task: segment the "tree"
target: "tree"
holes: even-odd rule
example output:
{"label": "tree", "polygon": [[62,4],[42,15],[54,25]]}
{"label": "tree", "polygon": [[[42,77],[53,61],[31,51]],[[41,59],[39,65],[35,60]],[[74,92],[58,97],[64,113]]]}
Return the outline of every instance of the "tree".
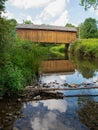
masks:
{"label": "tree", "polygon": [[87,8],[94,7],[92,8],[96,9],[98,5],[98,0],[81,0],[80,3],[81,6],[84,6],[85,10],[89,9]]}
{"label": "tree", "polygon": [[[83,125],[84,124],[89,130],[97,130],[98,128],[96,124],[98,124],[97,121],[98,123],[97,116],[98,118],[97,111],[98,107],[98,103],[95,99],[94,97],[79,97],[78,100],[78,108],[77,112],[79,119]],[[87,92],[92,93],[90,91]]]}
{"label": "tree", "polygon": [[8,1],[6,0],[0,0],[0,19],[1,17],[2,12],[4,12],[5,8],[5,1]]}
{"label": "tree", "polygon": [[10,23],[13,25],[17,25],[17,23],[16,19],[9,19]]}
{"label": "tree", "polygon": [[97,24],[95,19],[91,18],[87,18],[86,20],[85,18],[84,24],[83,22],[80,26],[80,34],[81,38],[95,38],[96,37],[97,29]]}
{"label": "tree", "polygon": [[70,23],[68,23],[64,26],[67,27],[72,27],[76,28],[77,32],[77,37],[79,37],[79,27],[77,27]]}
{"label": "tree", "polygon": [[64,26],[69,27],[76,27],[70,23],[68,23]]}
{"label": "tree", "polygon": [[13,40],[14,42],[15,34],[15,30],[16,26],[15,21],[11,20],[7,20],[4,18],[0,18],[0,49],[6,45],[4,44],[12,43]]}
{"label": "tree", "polygon": [[32,21],[30,20],[23,20],[23,23],[26,24],[32,24]]}

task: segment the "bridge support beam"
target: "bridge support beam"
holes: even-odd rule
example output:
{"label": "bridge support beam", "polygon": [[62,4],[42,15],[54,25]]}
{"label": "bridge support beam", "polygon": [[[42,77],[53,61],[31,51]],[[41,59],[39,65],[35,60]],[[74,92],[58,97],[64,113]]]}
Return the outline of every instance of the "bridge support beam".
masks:
{"label": "bridge support beam", "polygon": [[66,44],[65,45],[65,51],[68,52],[69,50],[69,48],[70,44],[68,43]]}
{"label": "bridge support beam", "polygon": [[68,56],[70,44],[68,43],[66,44],[65,45],[65,60],[69,59],[69,56]]}

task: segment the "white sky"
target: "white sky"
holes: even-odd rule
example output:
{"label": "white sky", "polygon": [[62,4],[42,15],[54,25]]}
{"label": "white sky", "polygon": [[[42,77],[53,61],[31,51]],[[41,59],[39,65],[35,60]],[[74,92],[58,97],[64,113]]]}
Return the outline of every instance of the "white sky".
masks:
{"label": "white sky", "polygon": [[22,23],[24,19],[25,20],[30,20],[35,24],[48,24],[61,26],[65,26],[67,22],[68,23],[71,23],[75,25],[78,25],[86,19],[86,18],[91,17],[95,18],[97,21],[98,14],[98,10],[94,11],[92,8],[87,11],[83,10],[85,9],[79,5],[79,0],[8,0],[6,3],[6,13],[4,14],[2,14],[8,18],[14,18],[20,23]]}

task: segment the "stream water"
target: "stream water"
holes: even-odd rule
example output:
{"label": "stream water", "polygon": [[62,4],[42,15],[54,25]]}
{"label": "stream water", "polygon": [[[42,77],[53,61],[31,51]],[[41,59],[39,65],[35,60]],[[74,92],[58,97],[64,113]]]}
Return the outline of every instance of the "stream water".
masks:
{"label": "stream water", "polygon": [[[0,101],[0,130],[98,130],[98,89],[86,89],[84,90],[67,90],[59,91],[63,93],[64,93],[65,97],[64,99],[44,99],[36,101],[24,102],[16,102],[12,99],[8,101],[7,99],[3,100]],[[87,60],[74,59],[73,61],[71,60],[53,60],[43,61],[41,65],[41,69],[39,81],[42,86],[53,87],[53,88],[70,87],[74,87],[78,86],[81,87],[94,86],[98,86],[98,63],[95,61],[90,61],[86,59]],[[83,96],[75,96],[74,98],[74,95],[85,95]]]}

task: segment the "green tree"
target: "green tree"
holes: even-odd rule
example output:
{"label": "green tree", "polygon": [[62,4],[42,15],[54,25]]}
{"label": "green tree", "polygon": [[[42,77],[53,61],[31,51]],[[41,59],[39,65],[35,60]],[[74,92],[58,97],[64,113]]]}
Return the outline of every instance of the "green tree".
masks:
{"label": "green tree", "polygon": [[84,6],[85,10],[86,10],[91,7],[93,7],[95,10],[98,5],[98,0],[81,0],[80,3],[81,6]]}
{"label": "green tree", "polygon": [[8,20],[10,21],[12,25],[17,25],[17,23],[16,19],[12,19]]}
{"label": "green tree", "polygon": [[1,18],[1,13],[4,12],[5,8],[5,1],[8,1],[6,0],[0,0],[0,16]]}
{"label": "green tree", "polygon": [[15,28],[16,24],[11,20],[7,20],[4,18],[0,18],[0,50],[5,44],[12,43],[14,37],[12,36],[15,36]]}
{"label": "green tree", "polygon": [[97,24],[95,19],[91,18],[87,18],[86,20],[85,18],[84,24],[83,22],[80,26],[80,34],[81,38],[96,38],[97,36],[96,37],[97,29]]}
{"label": "green tree", "polygon": [[26,24],[32,24],[32,21],[30,20],[23,20],[23,23]]}
{"label": "green tree", "polygon": [[70,23],[68,23],[64,26],[67,27],[76,27]]}
{"label": "green tree", "polygon": [[[6,92],[14,92],[21,89],[25,86],[29,84],[31,85],[38,74],[38,70],[40,62],[45,56],[44,54],[44,50],[40,47],[34,43],[27,41],[23,41],[17,38],[16,35],[16,30],[15,32],[17,22],[15,19],[11,19],[9,20],[1,16],[0,19],[0,95],[2,95]],[[4,2],[7,0],[0,0],[0,15],[4,10],[5,9]],[[31,23],[31,21],[26,21],[27,24]]]}

